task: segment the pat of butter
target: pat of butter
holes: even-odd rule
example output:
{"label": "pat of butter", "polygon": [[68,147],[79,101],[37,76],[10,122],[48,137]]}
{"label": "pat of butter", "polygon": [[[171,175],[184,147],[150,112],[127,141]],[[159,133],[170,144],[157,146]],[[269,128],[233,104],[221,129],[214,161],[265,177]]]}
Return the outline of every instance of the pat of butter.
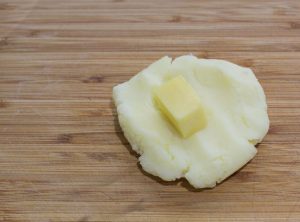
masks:
{"label": "pat of butter", "polygon": [[197,94],[190,84],[181,76],[177,76],[163,84],[158,88],[154,92],[156,101],[160,109],[167,118],[184,138],[186,138],[205,127],[206,123],[204,112]]}

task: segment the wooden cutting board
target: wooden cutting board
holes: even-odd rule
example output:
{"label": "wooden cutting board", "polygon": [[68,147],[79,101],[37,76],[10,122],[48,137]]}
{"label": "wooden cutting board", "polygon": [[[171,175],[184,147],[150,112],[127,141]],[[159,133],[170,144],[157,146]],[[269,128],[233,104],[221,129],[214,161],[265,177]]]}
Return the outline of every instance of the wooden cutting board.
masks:
{"label": "wooden cutting board", "polygon": [[[98,0],[0,0],[0,221],[11,222],[33,222],[142,221],[300,221],[300,13],[300,2],[296,0],[239,1],[155,0]],[[214,189],[195,190],[186,181],[164,182],[144,172],[137,163],[137,159],[123,135],[116,119],[116,113],[112,100],[112,86],[127,80],[149,64],[165,55],[173,57],[190,53],[200,57],[225,59],[253,69],[266,92],[271,123],[270,130],[264,141],[258,147],[258,154],[250,163]]]}

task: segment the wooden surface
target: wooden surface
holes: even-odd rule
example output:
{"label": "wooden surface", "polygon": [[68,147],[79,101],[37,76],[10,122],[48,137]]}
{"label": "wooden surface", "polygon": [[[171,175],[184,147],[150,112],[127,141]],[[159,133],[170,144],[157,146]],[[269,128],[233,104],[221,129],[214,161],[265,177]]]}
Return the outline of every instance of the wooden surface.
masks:
{"label": "wooden surface", "polygon": [[[299,0],[275,1],[252,1],[188,0],[184,1],[94,0],[0,0],[0,221],[10,222],[37,221],[42,222],[137,221],[300,221],[300,4]],[[184,181],[166,183],[148,175],[138,167],[136,158],[122,134],[116,118],[116,113],[111,98],[112,86],[127,80],[146,66],[164,55],[176,56],[193,53],[199,57],[224,59],[253,68],[267,95],[271,125],[269,133],[258,149],[258,154],[248,165],[214,189],[196,191]]]}

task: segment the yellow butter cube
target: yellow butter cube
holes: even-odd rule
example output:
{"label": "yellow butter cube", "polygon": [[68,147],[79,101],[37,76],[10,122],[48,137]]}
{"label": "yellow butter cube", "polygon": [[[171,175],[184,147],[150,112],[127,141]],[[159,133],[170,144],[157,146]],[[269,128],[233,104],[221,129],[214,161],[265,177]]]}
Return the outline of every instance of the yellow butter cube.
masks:
{"label": "yellow butter cube", "polygon": [[177,76],[163,84],[158,88],[154,92],[155,99],[157,103],[159,108],[167,118],[184,138],[188,137],[205,127],[206,123],[204,112],[197,94],[190,84],[181,76]]}

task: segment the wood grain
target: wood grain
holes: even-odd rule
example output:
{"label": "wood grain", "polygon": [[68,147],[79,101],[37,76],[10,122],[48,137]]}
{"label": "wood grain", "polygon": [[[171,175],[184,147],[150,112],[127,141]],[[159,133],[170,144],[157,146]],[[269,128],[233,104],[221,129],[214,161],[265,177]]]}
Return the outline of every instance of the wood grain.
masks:
{"label": "wood grain", "polygon": [[[213,0],[160,1],[120,0],[72,0],[0,0],[0,221],[10,222],[45,221],[49,222],[130,221],[300,221],[300,59],[300,2],[296,0],[285,0],[248,1],[234,0],[225,1]],[[225,59],[253,69],[266,92],[271,122],[269,134],[259,146],[257,156],[245,167],[214,189],[196,190],[189,186],[186,181],[164,182],[145,173],[137,164],[137,160],[124,137],[116,120],[116,113],[111,98],[112,86],[127,80],[146,66],[164,55],[176,56],[191,53],[201,57]]]}

